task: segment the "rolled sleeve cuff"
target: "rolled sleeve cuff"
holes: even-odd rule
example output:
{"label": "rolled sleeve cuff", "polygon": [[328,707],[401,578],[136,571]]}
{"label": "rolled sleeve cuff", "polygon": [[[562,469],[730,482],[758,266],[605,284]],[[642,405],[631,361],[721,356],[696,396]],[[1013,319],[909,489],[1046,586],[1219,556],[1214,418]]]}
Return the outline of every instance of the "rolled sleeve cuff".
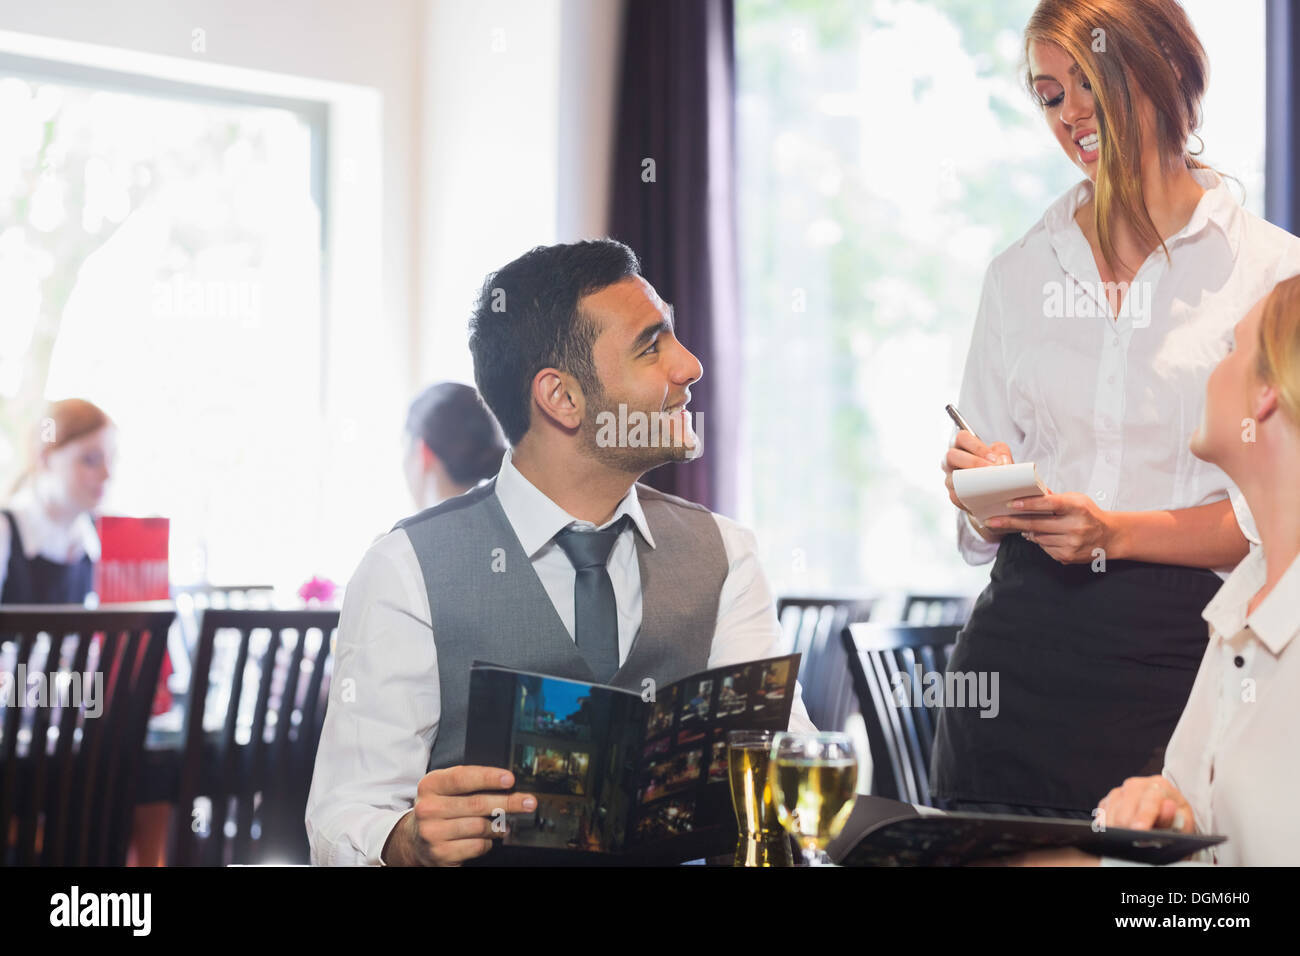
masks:
{"label": "rolled sleeve cuff", "polygon": [[390,834],[399,821],[410,811],[409,807],[395,810],[371,808],[356,811],[348,821],[342,834],[336,839],[328,839],[319,835],[312,842],[312,855],[313,863],[320,866],[387,866],[380,857]]}
{"label": "rolled sleeve cuff", "polygon": [[967,563],[974,566],[986,564],[994,560],[1000,545],[1000,542],[987,542],[973,528],[966,512],[958,510],[956,518],[957,522],[957,541],[960,554]]}

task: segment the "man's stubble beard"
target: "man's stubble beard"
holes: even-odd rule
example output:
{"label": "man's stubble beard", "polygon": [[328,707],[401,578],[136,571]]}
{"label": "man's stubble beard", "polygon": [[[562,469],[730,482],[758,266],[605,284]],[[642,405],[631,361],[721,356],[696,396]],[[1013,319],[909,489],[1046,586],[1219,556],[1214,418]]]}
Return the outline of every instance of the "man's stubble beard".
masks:
{"label": "man's stubble beard", "polygon": [[[670,435],[668,444],[659,446],[627,447],[617,445],[601,446],[597,440],[600,430],[599,415],[608,411],[616,424],[619,418],[618,401],[610,402],[608,394],[602,390],[591,395],[587,403],[588,412],[579,428],[580,449],[582,454],[608,467],[640,476],[653,469],[669,463],[693,460],[697,457],[696,448],[687,447],[682,435]],[[640,412],[648,417],[651,429],[658,428],[658,416],[663,410],[645,411],[624,403],[629,421],[635,412]],[[651,440],[649,428],[646,433],[647,440]]]}

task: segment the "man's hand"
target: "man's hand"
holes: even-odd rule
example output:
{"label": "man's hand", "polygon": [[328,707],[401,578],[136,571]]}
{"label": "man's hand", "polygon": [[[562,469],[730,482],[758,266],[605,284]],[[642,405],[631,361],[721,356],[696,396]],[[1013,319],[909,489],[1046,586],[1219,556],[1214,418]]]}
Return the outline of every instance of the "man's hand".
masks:
{"label": "man's hand", "polygon": [[1099,818],[1106,827],[1123,828],[1139,830],[1172,829],[1190,834],[1196,832],[1194,813],[1188,801],[1168,779],[1160,775],[1127,778],[1122,785],[1113,789],[1099,804]]}
{"label": "man's hand", "polygon": [[1008,504],[1016,514],[989,518],[986,525],[1003,532],[1020,531],[1026,540],[1034,542],[1061,564],[1088,563],[1098,556],[1094,553],[1098,548],[1111,558],[1119,557],[1116,545],[1118,529],[1113,513],[1103,510],[1086,494],[1071,492],[1016,499]]}
{"label": "man's hand", "polygon": [[[414,806],[393,829],[382,852],[383,859],[390,865],[459,866],[466,860],[482,855],[491,848],[493,839],[502,835],[503,814],[527,812],[537,808],[536,798],[531,794],[507,791],[514,783],[513,774],[501,768],[463,765],[429,772],[419,782]],[[499,819],[498,830],[492,828]]]}
{"label": "man's hand", "polygon": [[[952,446],[941,463],[950,500],[956,507],[971,514],[956,494],[952,475],[955,470],[996,465],[1013,464],[1013,459],[1009,447],[1000,441],[986,446],[968,430],[962,430],[957,433]],[[972,528],[988,541],[997,541],[1007,531],[994,529],[988,526],[981,528],[972,521]]]}

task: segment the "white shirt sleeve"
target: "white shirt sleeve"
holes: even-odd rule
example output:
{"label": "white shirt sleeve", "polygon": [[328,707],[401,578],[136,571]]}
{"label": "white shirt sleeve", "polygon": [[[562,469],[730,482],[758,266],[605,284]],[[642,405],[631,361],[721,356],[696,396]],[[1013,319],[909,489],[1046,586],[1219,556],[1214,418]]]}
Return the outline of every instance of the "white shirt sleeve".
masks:
{"label": "white shirt sleeve", "polygon": [[[965,366],[957,407],[984,443],[1004,442],[1011,448],[1013,456],[1018,459],[1024,435],[1011,417],[1007,397],[1007,373],[1002,338],[1002,295],[994,260],[986,271],[979,305]],[[972,529],[965,512],[957,510],[957,540],[960,553],[968,564],[979,565],[992,561],[998,551],[999,543],[986,541]]]}
{"label": "white shirt sleeve", "polygon": [[329,699],[306,811],[306,827],[314,864],[322,865],[379,865],[381,851],[393,827],[413,805],[419,780],[424,776],[440,718],[440,687],[427,593],[414,550],[404,530],[390,532],[368,550],[347,587],[341,613]]}
{"label": "white shirt sleeve", "polygon": [[[756,537],[753,532],[724,516],[714,514],[724,544],[729,570],[720,593],[717,622],[707,665],[709,669],[781,655],[781,627],[776,615],[773,595],[758,558]],[[801,688],[797,681],[788,729],[793,731],[816,732],[803,703]]]}

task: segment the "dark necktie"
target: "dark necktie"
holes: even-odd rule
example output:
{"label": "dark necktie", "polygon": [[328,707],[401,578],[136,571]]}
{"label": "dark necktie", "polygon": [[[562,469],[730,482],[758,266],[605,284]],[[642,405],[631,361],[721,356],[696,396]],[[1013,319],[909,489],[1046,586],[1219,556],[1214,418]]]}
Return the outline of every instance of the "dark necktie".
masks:
{"label": "dark necktie", "polygon": [[555,540],[574,566],[576,573],[574,590],[575,616],[575,644],[591,668],[598,682],[608,682],[619,668],[618,619],[613,585],[606,566],[609,555],[618,537],[631,520],[626,515],[608,528],[598,531],[563,530],[556,535]]}

